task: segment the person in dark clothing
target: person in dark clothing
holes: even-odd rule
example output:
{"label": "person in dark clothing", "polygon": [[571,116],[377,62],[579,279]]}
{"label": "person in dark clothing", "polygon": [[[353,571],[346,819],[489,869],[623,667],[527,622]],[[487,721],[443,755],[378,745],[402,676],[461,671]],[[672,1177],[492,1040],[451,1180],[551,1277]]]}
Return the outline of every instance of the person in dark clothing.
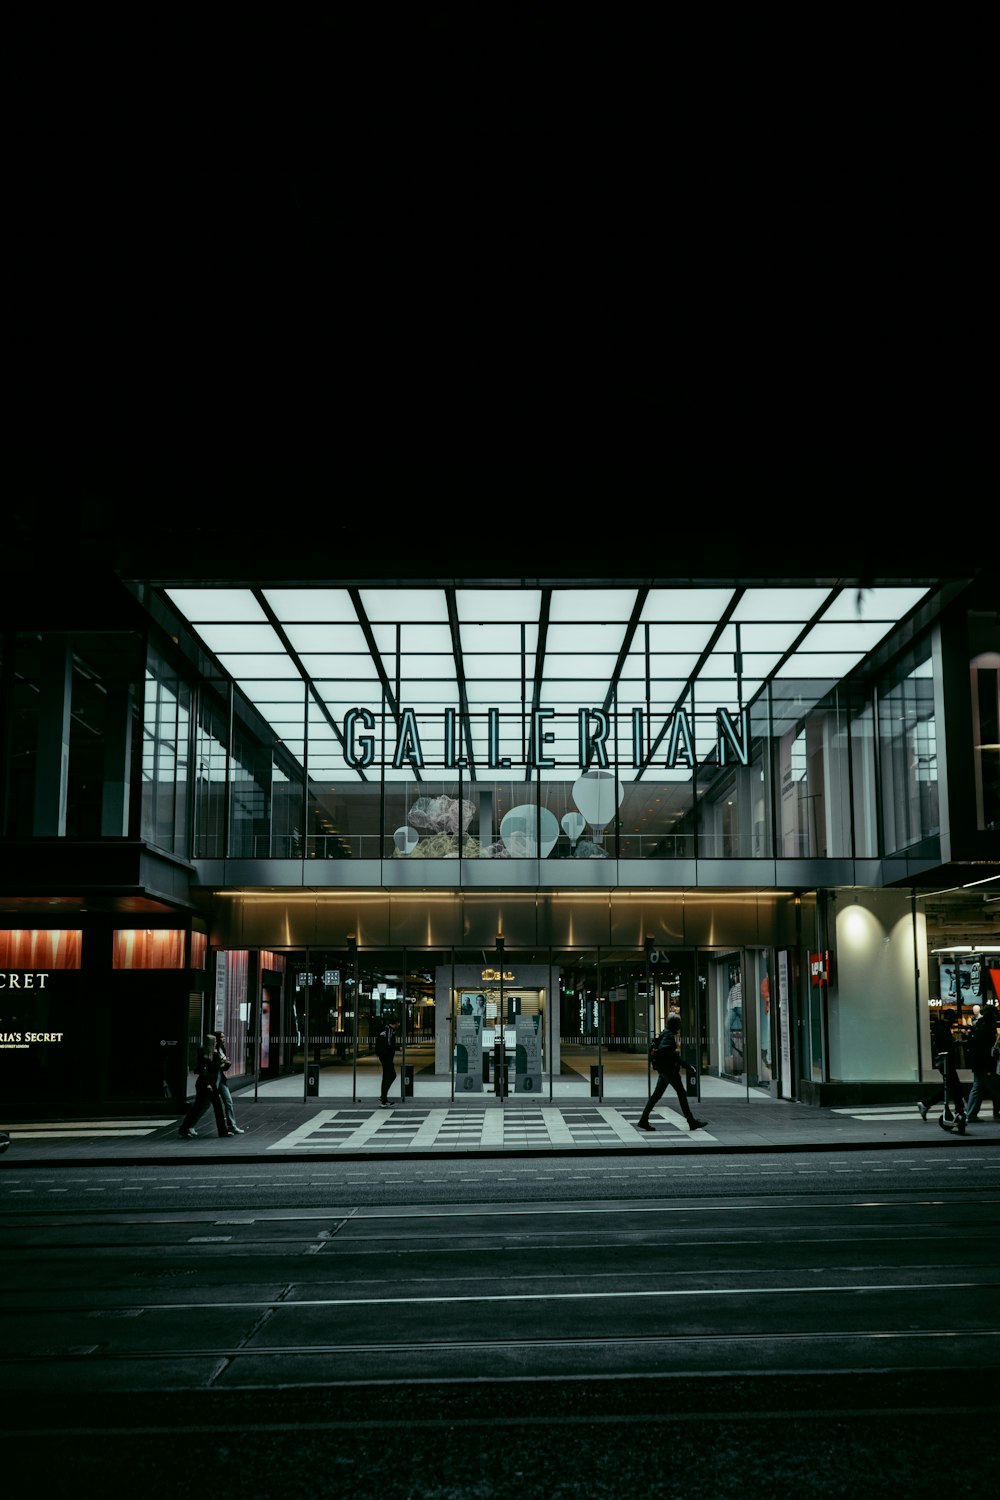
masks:
{"label": "person in dark clothing", "polygon": [[656,1128],[649,1123],[650,1113],[669,1085],[673,1087],[690,1130],[696,1130],[707,1126],[707,1121],[695,1118],[689,1104],[684,1079],[682,1075],[679,1045],[679,1036],[681,1021],[679,1014],[672,1012],[668,1016],[666,1025],[659,1035],[653,1054],[653,1063],[658,1075],[657,1081],[637,1124],[637,1128],[646,1131],[652,1131]]}
{"label": "person in dark clothing", "polygon": [[931,1025],[932,1061],[939,1068],[938,1058],[944,1057],[943,1085],[934,1091],[929,1099],[918,1101],[917,1108],[923,1119],[927,1119],[928,1111],[937,1104],[946,1103],[943,1119],[949,1123],[957,1116],[964,1117],[965,1108],[961,1082],[958,1076],[958,1047],[952,1029],[958,1013],[951,1008],[941,1012]]}
{"label": "person in dark clothing", "polygon": [[199,1052],[196,1067],[195,1098],[179,1128],[178,1134],[185,1139],[196,1138],[198,1133],[193,1127],[210,1106],[213,1110],[219,1137],[227,1137],[229,1133],[218,1085],[218,1081],[222,1071],[221,1060],[214,1035],[210,1034],[205,1037],[203,1048]]}
{"label": "person in dark clothing", "polygon": [[224,1031],[216,1031],[214,1035],[220,1059],[220,1068],[217,1087],[222,1104],[227,1127],[228,1134],[245,1133],[236,1123],[233,1101],[226,1074],[231,1065],[231,1060],[226,1052]]}
{"label": "person in dark clothing", "polygon": [[375,1037],[375,1053],[381,1064],[382,1072],[380,1099],[380,1107],[389,1107],[388,1092],[397,1076],[394,1060],[396,1049],[395,1031],[388,1021]]}
{"label": "person in dark clothing", "polygon": [[1000,1120],[1000,1078],[997,1073],[998,1008],[992,1004],[987,1004],[979,1016],[973,1022],[965,1050],[966,1058],[973,1075],[973,1082],[968,1098],[967,1121],[972,1122],[977,1120],[983,1098],[989,1096],[992,1102],[993,1120]]}

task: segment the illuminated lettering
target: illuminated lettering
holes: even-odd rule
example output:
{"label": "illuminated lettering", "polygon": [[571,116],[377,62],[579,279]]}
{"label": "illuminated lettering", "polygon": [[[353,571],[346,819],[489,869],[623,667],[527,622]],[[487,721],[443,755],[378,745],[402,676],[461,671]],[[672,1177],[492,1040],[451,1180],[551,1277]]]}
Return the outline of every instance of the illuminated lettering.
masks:
{"label": "illuminated lettering", "polygon": [[[374,740],[371,734],[356,734],[355,725],[360,722],[369,731],[374,729],[374,717],[369,709],[356,707],[347,711],[344,722],[345,760],[352,769],[362,769],[372,764],[374,760]],[[359,755],[357,746],[361,747]]]}
{"label": "illuminated lettering", "polygon": [[750,742],[747,710],[742,708],[740,716],[741,731],[738,736],[729,711],[721,707],[717,710],[718,756],[720,766],[729,763],[729,749],[734,753],[737,763],[745,767],[749,765],[749,750]]}
{"label": "illuminated lettering", "polygon": [[[618,714],[599,707],[556,708],[543,706],[531,711],[527,765],[536,769],[554,769],[558,762],[546,748],[555,743],[556,735],[547,725],[555,718],[565,721],[571,712],[577,715],[577,758],[580,769],[610,769],[608,742],[617,736]],[[636,769],[647,764],[650,746],[667,737],[665,768],[697,768],[692,714],[683,707],[668,715],[658,735],[648,721],[648,708],[631,708],[631,758]],[[749,767],[751,751],[749,712],[745,707],[735,714],[723,707],[715,709],[717,764]],[[363,770],[377,762],[376,718],[369,708],[355,707],[348,710],[343,721],[344,760],[351,769]],[[396,743],[391,764],[396,771],[407,765],[422,772],[426,765],[416,710],[405,707],[399,709]],[[465,770],[471,765],[467,732],[457,708],[443,708],[441,767]],[[511,768],[511,756],[501,756],[501,710],[495,706],[486,708],[487,739],[487,765],[492,770]],[[511,728],[516,721],[518,738],[523,734],[523,713],[511,711],[504,715]],[[421,720],[427,733],[426,716]]]}
{"label": "illuminated lettering", "polygon": [[414,770],[423,770],[424,761],[414,709],[402,709],[400,720],[398,741],[392,764],[395,769],[401,769],[405,761],[409,761]]}
{"label": "illuminated lettering", "polygon": [[[580,708],[579,713],[579,755],[581,768],[587,766],[592,758],[600,768],[607,769],[609,764],[606,748],[606,743],[610,728],[609,715],[602,709],[592,709]],[[596,720],[596,728],[591,728],[591,719]]]}
{"label": "illuminated lettering", "polygon": [[444,758],[444,764],[446,768],[465,768],[468,763],[466,757],[457,755],[458,730],[457,721],[457,711],[450,707],[445,709]]}
{"label": "illuminated lettering", "polygon": [[642,708],[633,708],[632,715],[633,765],[638,768],[643,762],[644,747],[644,714]]}
{"label": "illuminated lettering", "polygon": [[532,746],[533,764],[536,768],[543,769],[552,768],[556,765],[554,759],[543,755],[543,745],[554,742],[554,734],[550,731],[543,730],[542,726],[545,721],[555,716],[555,709],[546,707],[540,707],[532,712]]}
{"label": "illuminated lettering", "polygon": [[500,758],[499,747],[500,736],[499,731],[499,710],[491,707],[488,711],[488,764],[491,769],[509,769],[511,764],[509,757]]}
{"label": "illuminated lettering", "polygon": [[672,717],[665,765],[667,769],[675,769],[680,759],[688,768],[694,769],[696,763],[693,741],[689,719],[686,710],[680,709]]}

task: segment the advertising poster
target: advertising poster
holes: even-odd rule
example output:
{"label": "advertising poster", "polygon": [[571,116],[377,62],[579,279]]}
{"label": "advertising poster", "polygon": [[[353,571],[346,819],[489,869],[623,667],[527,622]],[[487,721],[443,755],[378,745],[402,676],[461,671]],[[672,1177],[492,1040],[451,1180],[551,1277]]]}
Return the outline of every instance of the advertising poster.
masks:
{"label": "advertising poster", "polygon": [[517,1014],[515,1018],[516,1039],[515,1052],[515,1093],[522,1092],[540,1093],[542,1085],[541,1028],[541,1014],[529,1015]]}
{"label": "advertising poster", "polygon": [[780,1097],[790,1097],[791,1081],[789,1018],[789,988],[788,955],[786,949],[778,952],[778,1020],[781,1069],[779,1092]]}
{"label": "advertising poster", "polygon": [[456,1018],[456,1090],[463,1092],[483,1092],[483,1026],[486,1008],[486,996],[481,994],[463,993],[460,997],[459,1013]]}
{"label": "advertising poster", "polygon": [[226,1022],[227,964],[227,953],[219,950],[216,954],[214,1028],[224,1030]]}
{"label": "advertising poster", "polygon": [[943,1004],[964,1007],[994,999],[997,992],[997,982],[1000,971],[996,967],[998,961],[996,953],[970,952],[939,960],[940,996]]}

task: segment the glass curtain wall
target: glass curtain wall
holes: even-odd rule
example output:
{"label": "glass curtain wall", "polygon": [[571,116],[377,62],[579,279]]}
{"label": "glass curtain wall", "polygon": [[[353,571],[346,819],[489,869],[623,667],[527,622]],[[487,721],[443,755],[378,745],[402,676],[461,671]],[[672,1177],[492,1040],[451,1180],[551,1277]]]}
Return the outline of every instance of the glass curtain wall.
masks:
{"label": "glass curtain wall", "polygon": [[[130,833],[132,766],[138,764],[139,706],[143,702],[140,639],[134,632],[31,632],[13,633],[0,704],[6,779],[3,802],[3,832],[10,837],[41,835],[94,839],[103,836],[124,837]],[[168,849],[182,851],[176,829],[183,829],[187,775],[186,742],[187,689],[164,669],[162,791],[158,819],[143,795],[143,836],[160,839]],[[143,756],[143,782],[145,795],[146,760]]]}
{"label": "glass curtain wall", "polygon": [[[199,644],[197,722],[192,735],[193,698],[164,642],[148,652],[141,709],[126,702],[129,671],[117,669],[113,703],[107,652],[96,636],[25,633],[8,635],[6,832],[94,835],[97,803],[82,794],[97,769],[118,789],[101,808],[100,832],[121,831],[122,715],[138,714],[142,769],[135,827],[163,848],[185,855],[193,784],[196,857],[349,858],[645,859],[866,856],[872,854],[875,735],[888,852],[908,848],[938,831],[936,734],[930,652],[922,646],[880,684],[877,728],[868,701],[838,687],[926,589],[833,590],[788,585],[744,588],[254,588],[166,589]],[[971,633],[979,820],[995,826],[998,643],[991,623]],[[55,770],[68,757],[68,805]]]}
{"label": "glass curtain wall", "polygon": [[[237,703],[230,732],[224,696],[204,690],[199,705],[195,760],[196,857],[220,857],[225,808],[229,806],[227,854],[237,857],[344,859],[592,859],[761,858],[772,855],[772,821],[778,819],[778,852],[785,857],[838,857],[871,854],[874,842],[874,721],[870,703],[850,704],[843,692],[815,682],[804,685],[806,698],[827,695],[799,718],[786,717],[803,696],[780,683],[772,712],[764,696],[747,715],[747,765],[735,760],[731,746],[720,765],[718,721],[709,715],[697,732],[700,756],[697,768],[651,768],[640,777],[623,781],[614,768],[528,767],[516,777],[487,778],[425,765],[419,775],[373,771],[360,783],[342,764],[320,775],[306,746],[307,775],[294,742],[263,734],[256,715]],[[171,738],[163,735],[163,688],[157,687],[160,779],[176,792],[177,722],[187,711],[170,698]]]}
{"label": "glass curtain wall", "polygon": [[884,848],[886,853],[898,852],[940,832],[933,668],[928,644],[906,655],[879,684],[878,713],[878,737]]}
{"label": "glass curtain wall", "polygon": [[230,726],[232,686],[225,678],[206,675],[200,685],[195,732],[194,772],[194,825],[193,852],[196,859],[219,859],[227,854],[225,834],[227,819]]}
{"label": "glass curtain wall", "polygon": [[143,838],[169,851],[186,855],[189,842],[187,823],[190,776],[191,691],[188,683],[151,647],[148,652],[143,716],[141,828]]}
{"label": "glass curtain wall", "polygon": [[682,1054],[700,1098],[770,1089],[778,1075],[776,1019],[771,1003],[773,960],[769,950],[655,949],[506,949],[353,949],[349,946],[221,952],[214,955],[214,995],[192,1035],[196,1041],[201,1027],[222,1026],[237,1064],[232,1077],[255,1082],[265,1097],[369,1100],[379,1096],[380,1068],[374,1045],[376,1034],[388,1020],[396,1030],[396,1078],[391,1097],[401,1101],[404,1087],[423,1101],[498,1094],[518,1100],[645,1100],[654,1081],[648,1047],[674,1010],[681,1018]]}
{"label": "glass curtain wall", "polygon": [[826,713],[796,721],[773,739],[752,731],[748,766],[703,763],[696,772],[645,776],[624,784],[613,772],[593,768],[574,777],[531,771],[519,779],[487,780],[426,775],[419,781],[316,779],[283,744],[265,745],[237,715],[232,756],[228,756],[222,704],[208,700],[200,708],[195,766],[196,858],[221,857],[225,805],[230,805],[228,855],[249,858],[388,859],[592,859],[765,858],[771,854],[772,793],[779,812],[779,847],[783,857],[830,857],[850,854],[853,805],[860,830],[858,854],[869,850],[872,839],[871,714],[868,708],[848,725],[838,701]]}

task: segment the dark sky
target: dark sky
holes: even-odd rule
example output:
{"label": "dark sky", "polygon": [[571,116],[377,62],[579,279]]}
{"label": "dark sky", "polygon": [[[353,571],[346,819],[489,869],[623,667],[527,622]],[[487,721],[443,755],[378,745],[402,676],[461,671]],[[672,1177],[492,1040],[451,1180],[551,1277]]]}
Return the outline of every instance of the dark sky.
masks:
{"label": "dark sky", "polygon": [[288,16],[272,12],[211,18],[35,15],[8,30],[2,57],[14,169],[6,190],[11,261],[9,496],[22,529],[56,513],[97,548],[129,526],[153,546],[271,545],[293,533],[298,552],[334,535],[347,547],[400,542],[423,554],[534,549],[536,558],[627,558],[683,570],[709,546],[722,561],[822,552],[835,572],[859,567],[859,552],[937,560],[957,513],[975,530],[988,522],[996,487],[987,386],[978,375],[988,290],[983,270],[986,207],[976,166],[981,102],[971,71],[974,38],[952,56],[946,36],[895,38],[709,33],[550,8],[343,6]]}

